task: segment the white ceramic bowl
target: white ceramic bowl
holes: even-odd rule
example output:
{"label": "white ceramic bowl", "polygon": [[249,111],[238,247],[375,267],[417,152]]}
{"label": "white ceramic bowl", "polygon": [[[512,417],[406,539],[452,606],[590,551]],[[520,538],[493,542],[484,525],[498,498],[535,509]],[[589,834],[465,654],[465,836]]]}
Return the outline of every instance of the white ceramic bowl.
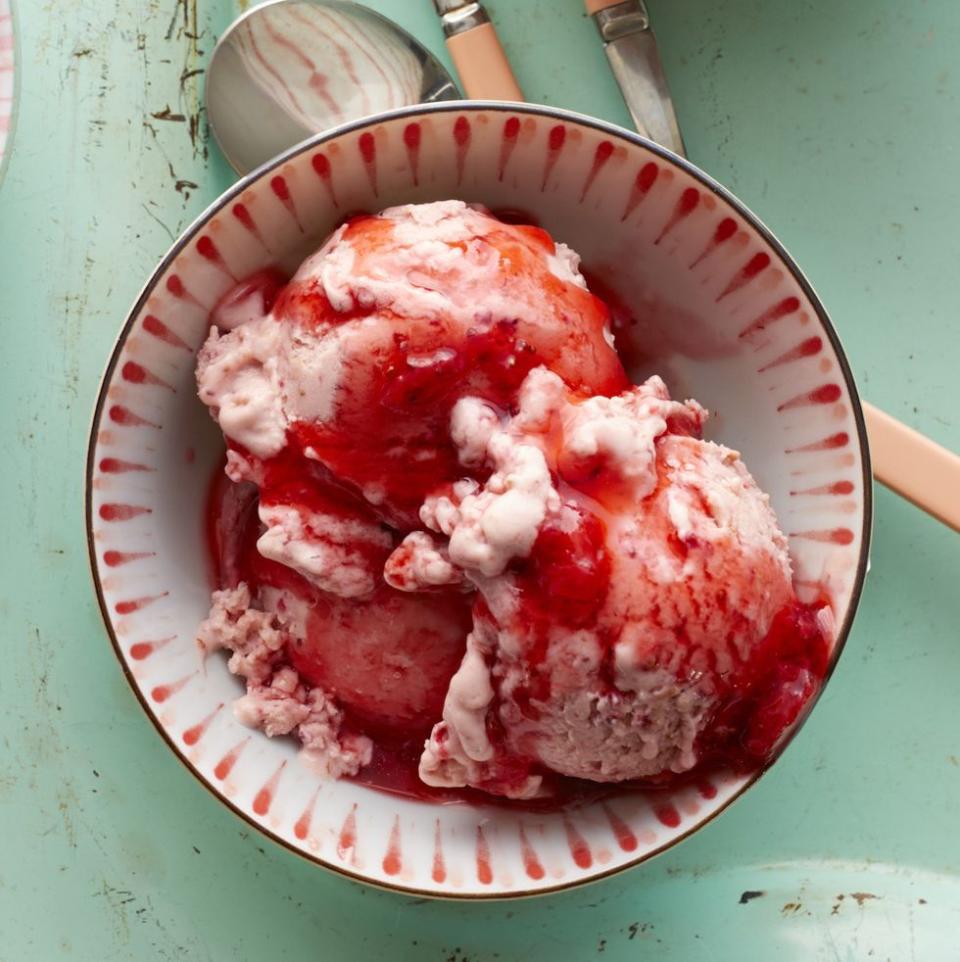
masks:
{"label": "white ceramic bowl", "polygon": [[535,106],[451,103],[403,110],[342,127],[296,148],[235,186],[190,227],[153,274],[126,322],[104,376],[89,447],[87,521],[96,590],[108,631],[129,680],[155,725],[192,772],[234,811],[284,845],[329,868],[365,881],[421,894],[472,897],[525,895],[570,886],[640,862],[689,834],[723,809],[757,778],[723,774],[673,793],[615,795],[608,800],[542,816],[493,806],[436,805],[395,797],[348,782],[323,782],[299,764],[293,741],[267,738],[235,721],[229,706],[242,689],[218,657],[203,666],[193,637],[208,608],[210,586],[203,523],[205,493],[223,443],[194,392],[195,353],[207,334],[209,309],[236,279],[272,263],[293,269],[348,212],[453,197],[526,212],[576,251],[646,318],[624,347],[638,377],[647,374],[636,346],[651,349],[675,396],[694,396],[714,412],[708,434],[739,449],[788,532],[800,596],[828,595],[838,624],[834,661],[848,632],[864,578],[870,526],[870,479],[863,421],[849,368],[823,308],[785,251],[744,207],[700,171],[630,132],[579,115]]}

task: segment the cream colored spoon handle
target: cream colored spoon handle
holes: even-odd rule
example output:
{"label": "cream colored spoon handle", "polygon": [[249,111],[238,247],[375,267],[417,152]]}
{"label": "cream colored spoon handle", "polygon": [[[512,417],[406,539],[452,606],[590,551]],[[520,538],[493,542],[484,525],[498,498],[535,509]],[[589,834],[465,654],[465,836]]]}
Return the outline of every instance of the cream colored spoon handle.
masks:
{"label": "cream colored spoon handle", "polygon": [[960,532],[960,456],[952,452],[868,403],[863,403],[874,477],[883,484],[956,531]]}
{"label": "cream colored spoon handle", "polygon": [[468,98],[523,102],[524,98],[495,30],[482,4],[457,0],[433,0],[440,17],[448,48],[460,78],[463,89]]}

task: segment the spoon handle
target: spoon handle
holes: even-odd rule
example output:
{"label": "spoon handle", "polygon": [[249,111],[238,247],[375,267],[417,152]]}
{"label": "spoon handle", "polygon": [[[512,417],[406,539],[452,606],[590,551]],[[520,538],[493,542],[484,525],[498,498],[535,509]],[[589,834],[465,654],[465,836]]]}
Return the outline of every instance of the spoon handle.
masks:
{"label": "spoon handle", "polygon": [[864,402],[863,407],[869,441],[874,476],[880,482],[953,529],[960,532],[960,456],[952,452],[868,403]]}
{"label": "spoon handle", "polygon": [[482,4],[460,0],[433,0],[441,20],[448,49],[456,67],[467,98],[522,102],[524,98],[495,30]]}

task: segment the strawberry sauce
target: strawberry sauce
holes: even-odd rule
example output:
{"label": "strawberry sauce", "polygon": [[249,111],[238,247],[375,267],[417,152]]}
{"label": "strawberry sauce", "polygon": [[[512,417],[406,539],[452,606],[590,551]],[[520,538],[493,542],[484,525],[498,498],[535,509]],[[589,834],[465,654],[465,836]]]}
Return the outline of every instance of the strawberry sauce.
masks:
{"label": "strawberry sauce", "polygon": [[[465,470],[450,434],[451,410],[462,397],[480,397],[506,416],[517,413],[519,388],[532,369],[544,366],[564,380],[571,399],[617,395],[629,386],[623,365],[603,336],[608,327],[623,332],[637,323],[612,290],[600,285],[603,299],[562,278],[558,249],[548,234],[518,212],[506,212],[475,241],[496,253],[504,275],[489,300],[461,277],[462,290],[448,291],[450,276],[430,258],[417,268],[416,298],[443,291],[453,307],[413,313],[394,301],[329,292],[308,272],[289,281],[275,270],[260,271],[229,292],[213,311],[212,323],[228,330],[256,317],[292,327],[307,345],[329,337],[338,370],[330,416],[287,421],[284,450],[263,459],[228,440],[234,475],[255,479],[234,484],[219,468],[209,485],[205,534],[216,588],[231,588],[244,581],[260,607],[281,596],[301,614],[281,653],[305,684],[333,693],[346,720],[346,734],[367,734],[374,742],[373,757],[354,779],[376,789],[433,802],[487,804],[542,810],[686,784],[711,785],[709,774],[720,767],[750,772],[768,765],[785,733],[811,701],[827,672],[830,648],[815,607],[791,600],[780,609],[748,660],[717,670],[715,653],[690,642],[685,628],[645,618],[682,651],[671,663],[678,683],[708,674],[715,706],[694,748],[700,762],[690,771],[633,782],[601,783],[558,775],[511,749],[496,711],[487,713],[487,736],[502,754],[493,793],[532,774],[543,776],[542,797],[517,803],[477,789],[432,789],[418,778],[418,762],[474,625],[498,628],[485,601],[470,588],[451,583],[417,592],[400,592],[383,581],[384,563],[408,532],[421,528],[418,511],[426,498],[468,475],[483,485],[491,469]],[[543,523],[526,557],[512,559],[509,571],[527,680],[510,696],[531,725],[551,696],[550,631],[593,629],[600,640],[599,694],[617,697],[615,650],[623,626],[604,623],[602,613],[617,578],[608,527],[623,511],[640,511],[625,478],[599,454],[574,457],[562,453],[548,467],[567,510],[562,520]],[[293,567],[265,557],[256,544],[268,528],[259,515],[282,508],[295,512],[315,553],[329,546],[371,577],[372,589],[344,596],[323,590]],[[358,214],[344,222],[356,275],[383,281],[381,257],[398,243],[390,220]],[[743,618],[720,593],[691,601],[699,620],[701,603],[720,606],[733,635]],[[697,444],[700,422],[677,414],[667,434]],[[662,549],[681,563],[699,544],[675,538]],[[781,573],[782,594],[774,596],[762,625],[791,589]],[[571,837],[581,863],[594,856]],[[669,826],[676,810],[664,805],[660,821]],[[269,808],[271,788],[268,784],[262,807]]]}
{"label": "strawberry sauce", "polygon": [[[655,792],[705,780],[713,770],[727,767],[744,773],[765,766],[784,731],[795,721],[819,686],[828,665],[829,647],[817,624],[815,607],[795,603],[779,612],[746,677],[740,677],[741,690],[711,726],[711,737],[700,748],[704,760],[690,772],[642,782],[598,783],[542,771],[544,798],[516,801],[474,789],[440,789],[422,783],[416,769],[431,723],[439,719],[446,686],[437,688],[420,721],[386,723],[370,713],[344,706],[350,728],[374,737],[373,759],[353,780],[382,791],[431,802],[494,805],[523,810],[543,811],[601,800],[629,792]],[[266,586],[291,590],[321,607],[329,602],[294,571],[259,556],[255,546],[261,527],[257,515],[257,491],[254,485],[231,483],[219,468],[211,479],[207,512],[207,544],[216,586],[229,588],[241,580],[259,588]],[[573,627],[588,622],[605,594],[608,564],[598,557],[597,542],[602,536],[602,522],[590,514],[585,525],[566,535],[549,528],[542,532],[529,561],[522,567],[521,582],[531,597],[544,599],[543,618],[554,617]],[[288,657],[306,680],[328,684],[330,679],[291,647]],[[471,598],[447,594],[433,601],[445,605],[461,605],[463,635],[469,630]],[[546,650],[534,648],[529,655],[534,662],[543,659]],[[456,668],[459,656],[446,664],[447,680]],[[351,656],[341,647],[339,651],[347,662]],[[544,697],[545,690],[527,695]],[[385,585],[380,592],[393,592]]]}

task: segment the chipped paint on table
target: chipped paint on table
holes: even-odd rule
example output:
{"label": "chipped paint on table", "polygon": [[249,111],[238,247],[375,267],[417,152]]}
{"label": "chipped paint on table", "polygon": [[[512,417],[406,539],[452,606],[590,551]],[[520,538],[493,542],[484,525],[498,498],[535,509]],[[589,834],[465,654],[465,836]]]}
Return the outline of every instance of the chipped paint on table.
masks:
{"label": "chipped paint on table", "polygon": [[[0,386],[6,504],[0,597],[8,659],[0,679],[0,759],[0,959],[453,959],[716,959],[953,958],[958,916],[960,749],[956,741],[960,541],[885,491],[879,491],[873,567],[858,620],[832,685],[786,758],[726,815],[681,846],[638,870],[575,892],[521,904],[453,905],[389,895],[341,881],[254,836],[185,773],[142,715],[117,666],[95,609],[86,566],[81,490],[85,438],[100,371],[127,308],[170,240],[232,180],[204,129],[202,73],[215,38],[235,13],[228,0],[107,0],[93,5],[20,0],[21,103],[7,176],[0,188]],[[954,224],[960,191],[949,162],[960,143],[959,7],[947,0],[913,4],[714,0],[650,1],[691,157],[736,191],[782,236],[830,307],[866,397],[958,450],[956,306],[950,283],[960,252]],[[579,0],[488,2],[528,97],[628,121]],[[382,0],[377,4],[448,60],[427,0]]]}

